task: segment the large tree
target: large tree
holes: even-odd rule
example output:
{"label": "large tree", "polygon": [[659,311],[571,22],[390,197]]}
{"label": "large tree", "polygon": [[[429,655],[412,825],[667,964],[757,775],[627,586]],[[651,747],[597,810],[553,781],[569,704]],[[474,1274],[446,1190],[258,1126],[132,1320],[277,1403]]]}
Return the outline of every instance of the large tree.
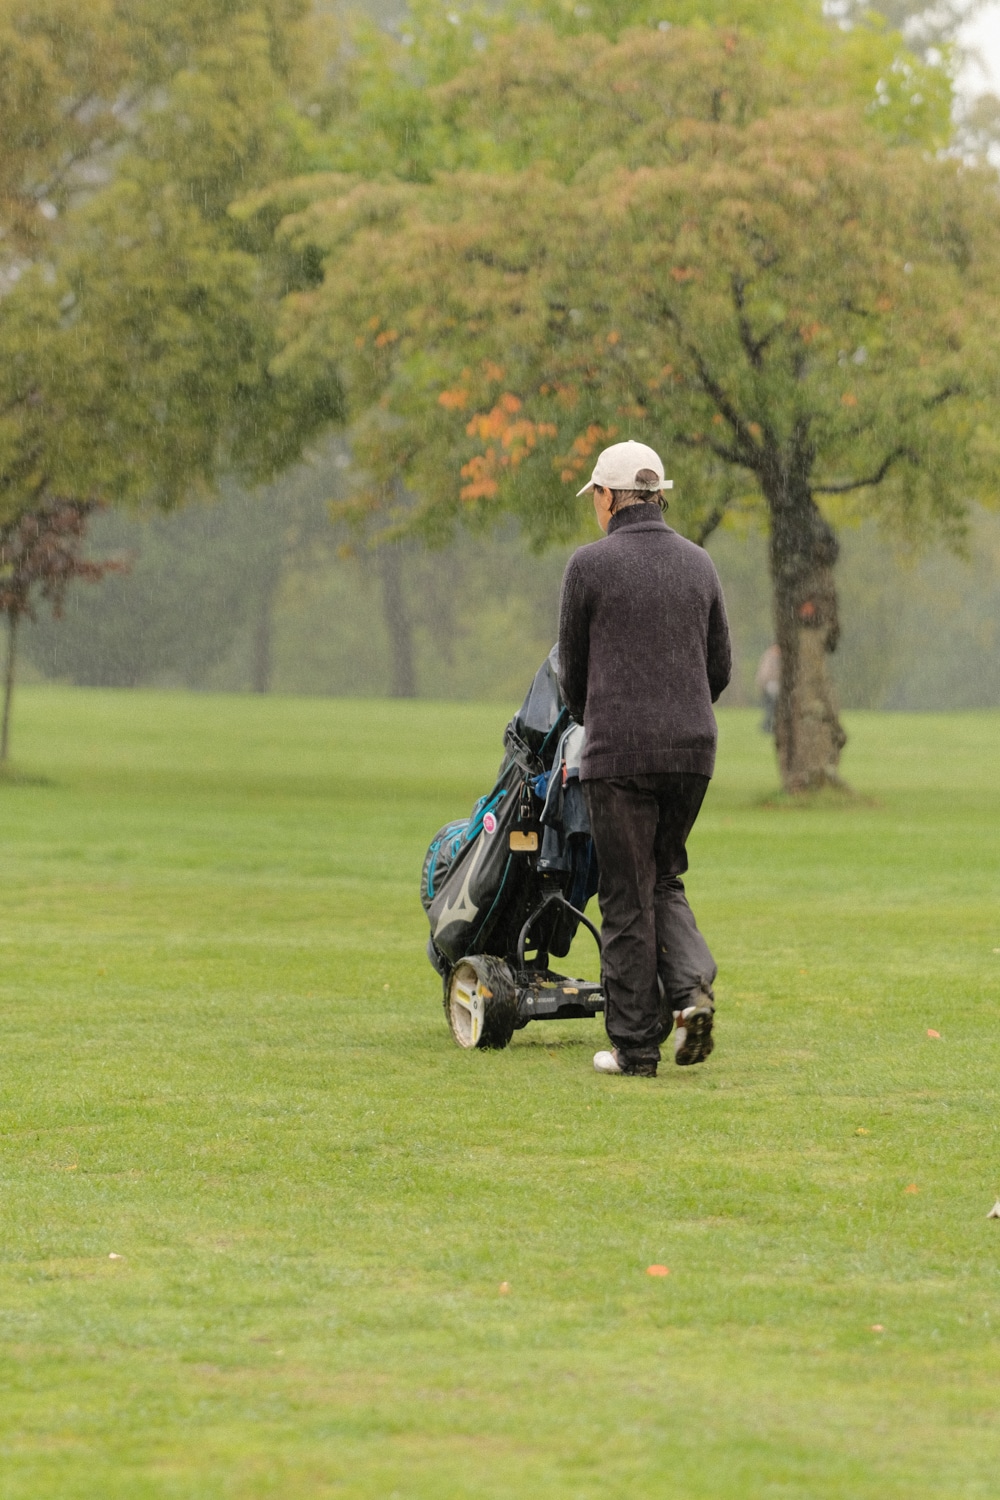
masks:
{"label": "large tree", "polygon": [[[261,234],[289,215],[281,240],[290,253],[286,274],[299,288],[288,301],[296,345],[274,368],[321,371],[333,356],[350,381],[349,415],[362,478],[355,517],[370,526],[382,519],[427,518],[400,480],[411,450],[425,443],[426,416],[418,403],[408,424],[397,401],[387,422],[384,388],[400,364],[391,326],[377,327],[366,349],[364,327],[373,319],[367,276],[342,277],[343,324],[308,327],[324,255],[353,232],[353,218],[341,201],[351,188],[353,207],[376,202],[381,216],[395,199],[381,190],[392,182],[428,184],[446,170],[517,171],[533,165],[565,181],[596,164],[658,164],[684,154],[691,122],[743,124],[780,105],[849,103],[869,115],[876,130],[891,140],[915,140],[933,150],[949,136],[950,92],[947,76],[900,51],[900,38],[866,26],[845,33],[826,23],[815,0],[743,0],[737,7],[681,1],[653,8],[676,19],[741,20],[754,34],[721,28],[689,30],[661,20],[656,30],[633,31],[614,47],[607,40],[629,20],[644,19],[644,0],[625,1],[583,13],[554,7],[560,28],[510,29],[512,11],[495,10],[485,19],[473,9],[413,5],[394,34],[364,27],[315,105],[330,173],[314,173],[245,198],[233,211]],[[380,188],[370,201],[363,184],[374,180]],[[311,203],[316,209],[302,220],[294,214]]]}
{"label": "large tree", "polygon": [[[673,472],[681,524],[703,538],[733,506],[762,505],[769,528],[775,627],[784,655],[777,744],[785,785],[795,790],[835,781],[843,738],[824,660],[838,638],[835,523],[850,507],[907,527],[957,529],[970,498],[990,495],[996,384],[990,337],[1000,294],[1000,222],[994,181],[879,132],[861,110],[803,103],[803,81],[736,34],[633,32],[615,47],[595,39],[521,38],[448,88],[444,116],[481,130],[508,153],[529,141],[539,117],[550,142],[561,132],[560,173],[539,164],[500,174],[441,175],[432,184],[371,184],[337,177],[291,189],[315,199],[283,226],[290,244],[326,256],[324,280],[288,303],[286,365],[307,367],[339,348],[349,392],[363,415],[364,451],[376,479],[360,503],[383,504],[390,472],[400,472],[420,499],[414,516],[428,528],[445,527],[457,513],[512,506],[539,540],[573,523],[573,495],[602,441],[629,434],[664,442]],[[583,158],[565,170],[574,142]]]}
{"label": "large tree", "polygon": [[[387,30],[363,23],[330,66],[328,81],[310,105],[331,177],[314,174],[245,200],[235,212],[264,231],[295,207],[340,196],[345,175],[350,181],[429,183],[444,171],[516,171],[534,164],[566,181],[597,158],[631,164],[660,162],[683,147],[685,120],[744,122],[783,103],[849,104],[867,113],[880,134],[937,149],[949,139],[951,94],[946,71],[922,64],[879,22],[843,29],[829,23],[818,0],[610,0],[572,8],[553,0],[489,7],[459,3],[445,11],[427,0],[412,0],[402,18]],[[382,376],[394,367],[390,328],[376,330],[382,352],[376,369],[360,373],[349,354],[366,320],[367,285],[362,275],[353,303],[358,325],[346,328],[337,359],[352,372],[349,415],[361,478],[355,516],[374,535],[388,512],[395,523],[424,513],[412,504],[397,461],[424,438],[425,415],[417,410],[411,431],[401,430],[397,405],[389,439],[382,404]],[[325,227],[315,241],[307,234],[283,237],[294,250],[286,274],[298,278],[306,308],[329,237]],[[275,368],[318,366],[332,350],[319,339]],[[550,26],[517,29],[525,13],[546,18]],[[634,30],[615,48],[607,44],[631,26]]]}

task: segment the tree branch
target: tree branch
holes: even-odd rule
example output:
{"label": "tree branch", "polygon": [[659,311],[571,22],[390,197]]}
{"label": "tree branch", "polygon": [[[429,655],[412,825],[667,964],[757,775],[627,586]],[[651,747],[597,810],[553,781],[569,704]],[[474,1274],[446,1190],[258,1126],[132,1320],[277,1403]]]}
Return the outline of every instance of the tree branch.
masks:
{"label": "tree branch", "polygon": [[914,461],[915,457],[910,450],[900,447],[889,454],[874,473],[861,479],[826,485],[817,484],[811,485],[812,493],[831,494],[844,494],[862,488],[876,486],[882,482],[897,459],[907,457]]}
{"label": "tree branch", "polygon": [[[718,380],[713,376],[696,346],[688,339],[681,323],[673,309],[667,306],[664,313],[666,319],[675,326],[689,357],[693,362],[703,389],[714,401],[719,412],[732,428],[738,444],[738,457],[729,460],[756,472],[762,460],[762,452],[755,441],[747,423],[741,416]],[[727,458],[726,452],[719,455]]]}
{"label": "tree branch", "polygon": [[48,198],[54,190],[63,185],[67,177],[75,167],[100,153],[108,147],[104,138],[96,138],[85,143],[67,155],[46,181],[36,184],[29,190],[27,195],[32,202],[38,203]]}
{"label": "tree branch", "polygon": [[780,324],[760,338],[755,338],[745,311],[745,283],[739,275],[734,274],[731,279],[731,285],[733,300],[737,313],[737,324],[741,343],[752,368],[759,371],[763,365],[762,356],[780,328]]}
{"label": "tree branch", "polygon": [[[28,193],[35,203],[47,198],[53,190],[62,185],[67,177],[77,165],[108,150],[111,144],[104,136],[94,135],[66,154],[47,181],[35,185]],[[140,101],[141,93],[137,91],[130,96],[125,96],[112,104],[107,102],[100,118],[113,120],[122,130],[121,119]],[[75,118],[101,96],[95,90],[77,100],[70,103],[66,110],[66,118]]]}
{"label": "tree branch", "polygon": [[708,436],[694,438],[681,434],[674,436],[674,441],[680,445],[690,449],[702,448],[707,446],[717,457],[734,466],[753,469],[740,454],[736,449],[727,447]]}
{"label": "tree branch", "polygon": [[855,303],[851,297],[841,298],[840,305],[842,309],[856,316],[867,319],[877,316],[873,312]]}
{"label": "tree branch", "polygon": [[724,518],[725,506],[715,506],[705,520],[693,539],[697,545],[704,547],[707,540],[716,529]]}
{"label": "tree branch", "polygon": [[932,409],[937,406],[942,404],[953,396],[965,393],[964,387],[959,384],[954,384],[944,388],[931,398],[928,398],[924,404],[926,409]]}
{"label": "tree branch", "polygon": [[770,269],[780,261],[780,255],[777,249],[768,245],[764,237],[758,232],[751,232],[747,237],[747,243],[751,253],[759,269],[765,271]]}

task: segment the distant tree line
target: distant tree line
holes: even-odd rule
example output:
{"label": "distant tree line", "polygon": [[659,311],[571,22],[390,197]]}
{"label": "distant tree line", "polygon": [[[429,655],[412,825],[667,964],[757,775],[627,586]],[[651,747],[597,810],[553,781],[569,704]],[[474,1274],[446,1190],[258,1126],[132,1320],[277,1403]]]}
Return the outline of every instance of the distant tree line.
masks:
{"label": "distant tree line", "polygon": [[[21,628],[25,673],[84,685],[356,696],[398,694],[405,687],[429,698],[516,701],[554,638],[559,580],[572,541],[532,555],[524,546],[513,518],[484,536],[461,532],[444,548],[428,549],[408,540],[373,552],[298,545],[311,528],[337,542],[327,516],[326,485],[333,478],[320,460],[308,500],[298,489],[299,471],[262,492],[226,485],[218,499],[145,520],[111,509],[95,520],[92,551],[128,562],[100,587],[69,591],[63,620],[52,620],[46,610]],[[838,570],[844,617],[844,634],[831,665],[843,707],[942,710],[1000,706],[1000,514],[979,511],[972,516],[967,558],[939,545],[917,551],[891,545],[872,522],[843,529]],[[754,674],[760,655],[773,638],[765,536],[749,520],[743,526],[719,528],[707,542],[724,584],[735,644],[734,682],[723,701],[738,705],[755,704]],[[392,550],[397,634],[390,633],[384,605],[383,556]]]}

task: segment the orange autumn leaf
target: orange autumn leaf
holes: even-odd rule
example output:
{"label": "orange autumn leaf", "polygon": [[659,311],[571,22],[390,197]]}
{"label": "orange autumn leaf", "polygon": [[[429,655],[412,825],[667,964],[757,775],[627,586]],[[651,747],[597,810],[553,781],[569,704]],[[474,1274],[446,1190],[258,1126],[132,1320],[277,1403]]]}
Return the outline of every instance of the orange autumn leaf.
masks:
{"label": "orange autumn leaf", "polygon": [[468,481],[460,490],[460,498],[466,501],[494,497],[498,492],[502,471],[516,468],[537,446],[541,440],[556,437],[557,430],[554,424],[534,421],[524,416],[514,419],[524,403],[512,393],[505,393],[488,413],[475,413],[466,426],[467,434],[487,443],[485,451],[469,460],[461,469],[461,477]]}
{"label": "orange autumn leaf", "polygon": [[438,404],[447,410],[461,410],[466,406],[468,398],[468,392],[460,389],[442,391],[438,397]]}

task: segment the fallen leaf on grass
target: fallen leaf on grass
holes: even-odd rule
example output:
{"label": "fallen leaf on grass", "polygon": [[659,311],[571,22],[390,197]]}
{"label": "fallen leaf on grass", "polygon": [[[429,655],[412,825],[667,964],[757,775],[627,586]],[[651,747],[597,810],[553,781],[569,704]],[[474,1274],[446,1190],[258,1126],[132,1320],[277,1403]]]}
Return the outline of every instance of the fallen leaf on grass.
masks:
{"label": "fallen leaf on grass", "polygon": [[870,1130],[863,1127],[859,1127],[855,1133],[860,1136],[866,1136],[870,1134]]}
{"label": "fallen leaf on grass", "polygon": [[511,1289],[510,1285],[506,1280],[500,1283],[498,1290],[500,1295],[508,1295]]}
{"label": "fallen leaf on grass", "polygon": [[108,1258],[111,1260],[121,1260],[125,1257],[115,1252],[110,1252]]}
{"label": "fallen leaf on grass", "polygon": [[654,1264],[647,1267],[647,1275],[655,1277],[665,1277],[669,1275],[669,1268],[663,1265]]}
{"label": "fallen leaf on grass", "polygon": [[878,1333],[884,1332],[884,1326],[880,1324],[871,1325],[871,1331]]}
{"label": "fallen leaf on grass", "polygon": [[987,1219],[1000,1219],[1000,1200],[999,1198],[987,1215]]}
{"label": "fallen leaf on grass", "polygon": [[908,1194],[916,1194],[919,1190],[917,1184],[910,1184],[905,1187],[904,1192]]}
{"label": "fallen leaf on grass", "polygon": [[933,1039],[941,1039],[941,1034],[936,1030],[928,1028],[927,1033],[928,1038]]}

